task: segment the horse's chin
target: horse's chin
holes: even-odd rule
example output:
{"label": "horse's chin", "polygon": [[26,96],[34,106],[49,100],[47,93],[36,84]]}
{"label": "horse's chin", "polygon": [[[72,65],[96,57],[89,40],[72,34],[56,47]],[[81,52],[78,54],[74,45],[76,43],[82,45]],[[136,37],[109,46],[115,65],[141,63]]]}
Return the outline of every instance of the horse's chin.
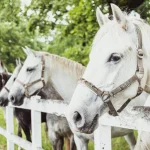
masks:
{"label": "horse's chin", "polygon": [[[22,98],[20,98],[13,103],[12,104],[16,106],[19,106],[23,104],[24,102],[25,97],[26,97],[24,93],[21,97]],[[29,97],[31,97],[36,95],[42,90],[39,91],[40,90],[36,91]]]}
{"label": "horse's chin", "polygon": [[8,99],[2,103],[1,106],[4,107],[8,106],[9,101],[8,100]]}
{"label": "horse's chin", "polygon": [[0,105],[1,107],[5,107],[8,106],[9,101],[7,101],[9,100],[1,97],[0,100]]}

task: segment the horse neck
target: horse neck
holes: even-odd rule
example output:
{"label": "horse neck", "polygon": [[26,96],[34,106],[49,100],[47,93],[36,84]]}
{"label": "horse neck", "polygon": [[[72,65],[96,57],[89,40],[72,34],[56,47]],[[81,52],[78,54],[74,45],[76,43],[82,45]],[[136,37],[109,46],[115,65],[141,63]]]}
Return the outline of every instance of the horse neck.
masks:
{"label": "horse neck", "polygon": [[79,77],[81,77],[83,73],[85,68],[81,65],[70,60],[60,57],[56,55],[49,55],[49,57],[46,57],[47,67],[48,70],[49,84],[52,83],[53,86],[56,90],[61,96],[64,100],[68,102],[70,101],[77,84]]}
{"label": "horse neck", "polygon": [[54,88],[51,83],[48,83],[40,92],[38,95],[40,95],[42,99],[51,99],[60,100],[64,100],[62,98],[59,94]]}

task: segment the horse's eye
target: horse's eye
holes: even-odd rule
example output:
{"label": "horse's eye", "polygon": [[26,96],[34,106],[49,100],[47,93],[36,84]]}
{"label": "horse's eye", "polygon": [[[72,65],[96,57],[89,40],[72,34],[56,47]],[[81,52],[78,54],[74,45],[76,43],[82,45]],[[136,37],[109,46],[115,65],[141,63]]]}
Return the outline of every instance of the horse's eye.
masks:
{"label": "horse's eye", "polygon": [[16,79],[16,77],[15,77],[13,81],[17,80]]}
{"label": "horse's eye", "polygon": [[35,69],[33,68],[27,68],[26,72],[27,70],[27,72],[31,72]]}
{"label": "horse's eye", "polygon": [[122,56],[119,54],[113,53],[112,55],[111,53],[110,59],[109,57],[108,62],[115,62],[116,63],[120,61]]}

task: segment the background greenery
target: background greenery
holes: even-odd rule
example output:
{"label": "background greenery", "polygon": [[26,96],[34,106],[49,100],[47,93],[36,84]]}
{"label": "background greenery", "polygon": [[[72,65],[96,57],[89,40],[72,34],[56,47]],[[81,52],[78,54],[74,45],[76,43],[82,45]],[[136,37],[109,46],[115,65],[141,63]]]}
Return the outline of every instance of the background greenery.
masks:
{"label": "background greenery", "polygon": [[[98,24],[96,20],[95,11],[98,5],[104,13],[109,13],[110,17],[111,15],[110,3],[114,3],[120,6],[121,8],[129,13],[130,11],[135,10],[140,14],[142,18],[150,22],[150,0],[0,0],[0,59],[4,61],[10,72],[13,71],[15,64],[15,59],[19,57],[23,60],[25,56],[22,50],[22,47],[27,46],[33,49],[58,54],[74,60],[86,65],[88,61],[88,55],[90,51],[92,41],[96,33],[99,28]],[[118,138],[113,140],[113,148],[116,150],[127,150],[129,149],[123,138]],[[43,130],[43,147],[46,149],[50,149],[49,141],[46,137]],[[6,142],[4,137],[0,136],[0,149],[5,150],[6,148]],[[2,113],[0,110],[0,127],[1,125],[5,126],[5,122],[3,119]],[[93,150],[93,145],[91,142],[89,148]]]}
{"label": "background greenery", "polygon": [[5,63],[10,71],[14,70],[15,60],[17,57],[21,57],[23,59],[25,56],[21,47],[28,46],[36,50],[46,51],[58,54],[77,61],[85,65],[87,64],[88,60],[88,56],[93,38],[97,31],[99,27],[95,15],[95,9],[99,6],[104,13],[108,13],[111,15],[110,3],[114,3],[120,6],[121,8],[129,13],[132,10],[136,10],[140,13],[142,18],[149,20],[150,14],[150,0],[87,0],[0,0],[0,57]]}

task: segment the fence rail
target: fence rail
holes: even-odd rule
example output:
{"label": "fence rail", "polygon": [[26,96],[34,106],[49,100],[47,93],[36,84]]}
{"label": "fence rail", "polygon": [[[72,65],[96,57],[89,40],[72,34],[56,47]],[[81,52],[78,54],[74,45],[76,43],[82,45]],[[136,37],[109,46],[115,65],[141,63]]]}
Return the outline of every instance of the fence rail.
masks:
{"label": "fence rail", "polygon": [[121,114],[118,116],[114,117],[108,114],[103,115],[99,120],[99,126],[97,130],[96,130],[94,134],[95,144],[95,150],[110,150],[112,149],[111,142],[111,126],[116,127],[131,129],[136,130],[150,132],[150,117],[149,112],[145,112],[144,109],[140,111],[136,111],[132,109],[131,108],[130,113],[122,114]]}
{"label": "fence rail", "polygon": [[[0,127],[0,134],[6,137],[7,139],[7,150],[14,150],[14,144],[16,144],[22,148],[26,149],[27,150],[43,150],[42,146],[41,123],[41,112],[44,112],[58,115],[59,116],[65,117],[65,112],[68,104],[62,101],[54,100],[43,100],[39,98],[41,97],[35,96],[34,96],[30,99],[25,99],[25,101],[23,105],[19,106],[15,106],[11,104],[8,104],[10,105],[6,107],[6,129],[2,129],[4,128]],[[29,109],[31,110],[32,126],[32,143],[21,138],[15,135],[14,134],[14,122],[13,109],[15,108]]]}
{"label": "fence rail", "polygon": [[[65,115],[67,108],[67,104],[62,101],[54,100],[43,100],[38,97],[33,97],[30,99],[26,99],[23,105],[19,106],[14,106],[10,104],[7,106],[6,111],[6,130],[0,127],[0,134],[6,137],[7,139],[7,150],[14,150],[14,144],[16,144],[21,147],[27,150],[44,150],[42,149],[41,128],[41,112],[44,112],[54,114],[65,117]],[[146,131],[150,132],[150,127],[149,129],[150,123],[150,115],[145,115],[147,114],[143,111],[137,112],[133,110],[132,109],[130,114],[122,115],[116,116],[118,117],[113,117],[107,114],[103,115],[99,120],[99,127],[95,130],[94,134],[94,138],[95,150],[110,150],[112,149],[111,144],[111,126],[126,128],[137,130]],[[15,135],[14,134],[14,126],[13,111],[14,107],[26,109],[30,109],[31,111],[32,123],[32,143],[25,140]]]}

